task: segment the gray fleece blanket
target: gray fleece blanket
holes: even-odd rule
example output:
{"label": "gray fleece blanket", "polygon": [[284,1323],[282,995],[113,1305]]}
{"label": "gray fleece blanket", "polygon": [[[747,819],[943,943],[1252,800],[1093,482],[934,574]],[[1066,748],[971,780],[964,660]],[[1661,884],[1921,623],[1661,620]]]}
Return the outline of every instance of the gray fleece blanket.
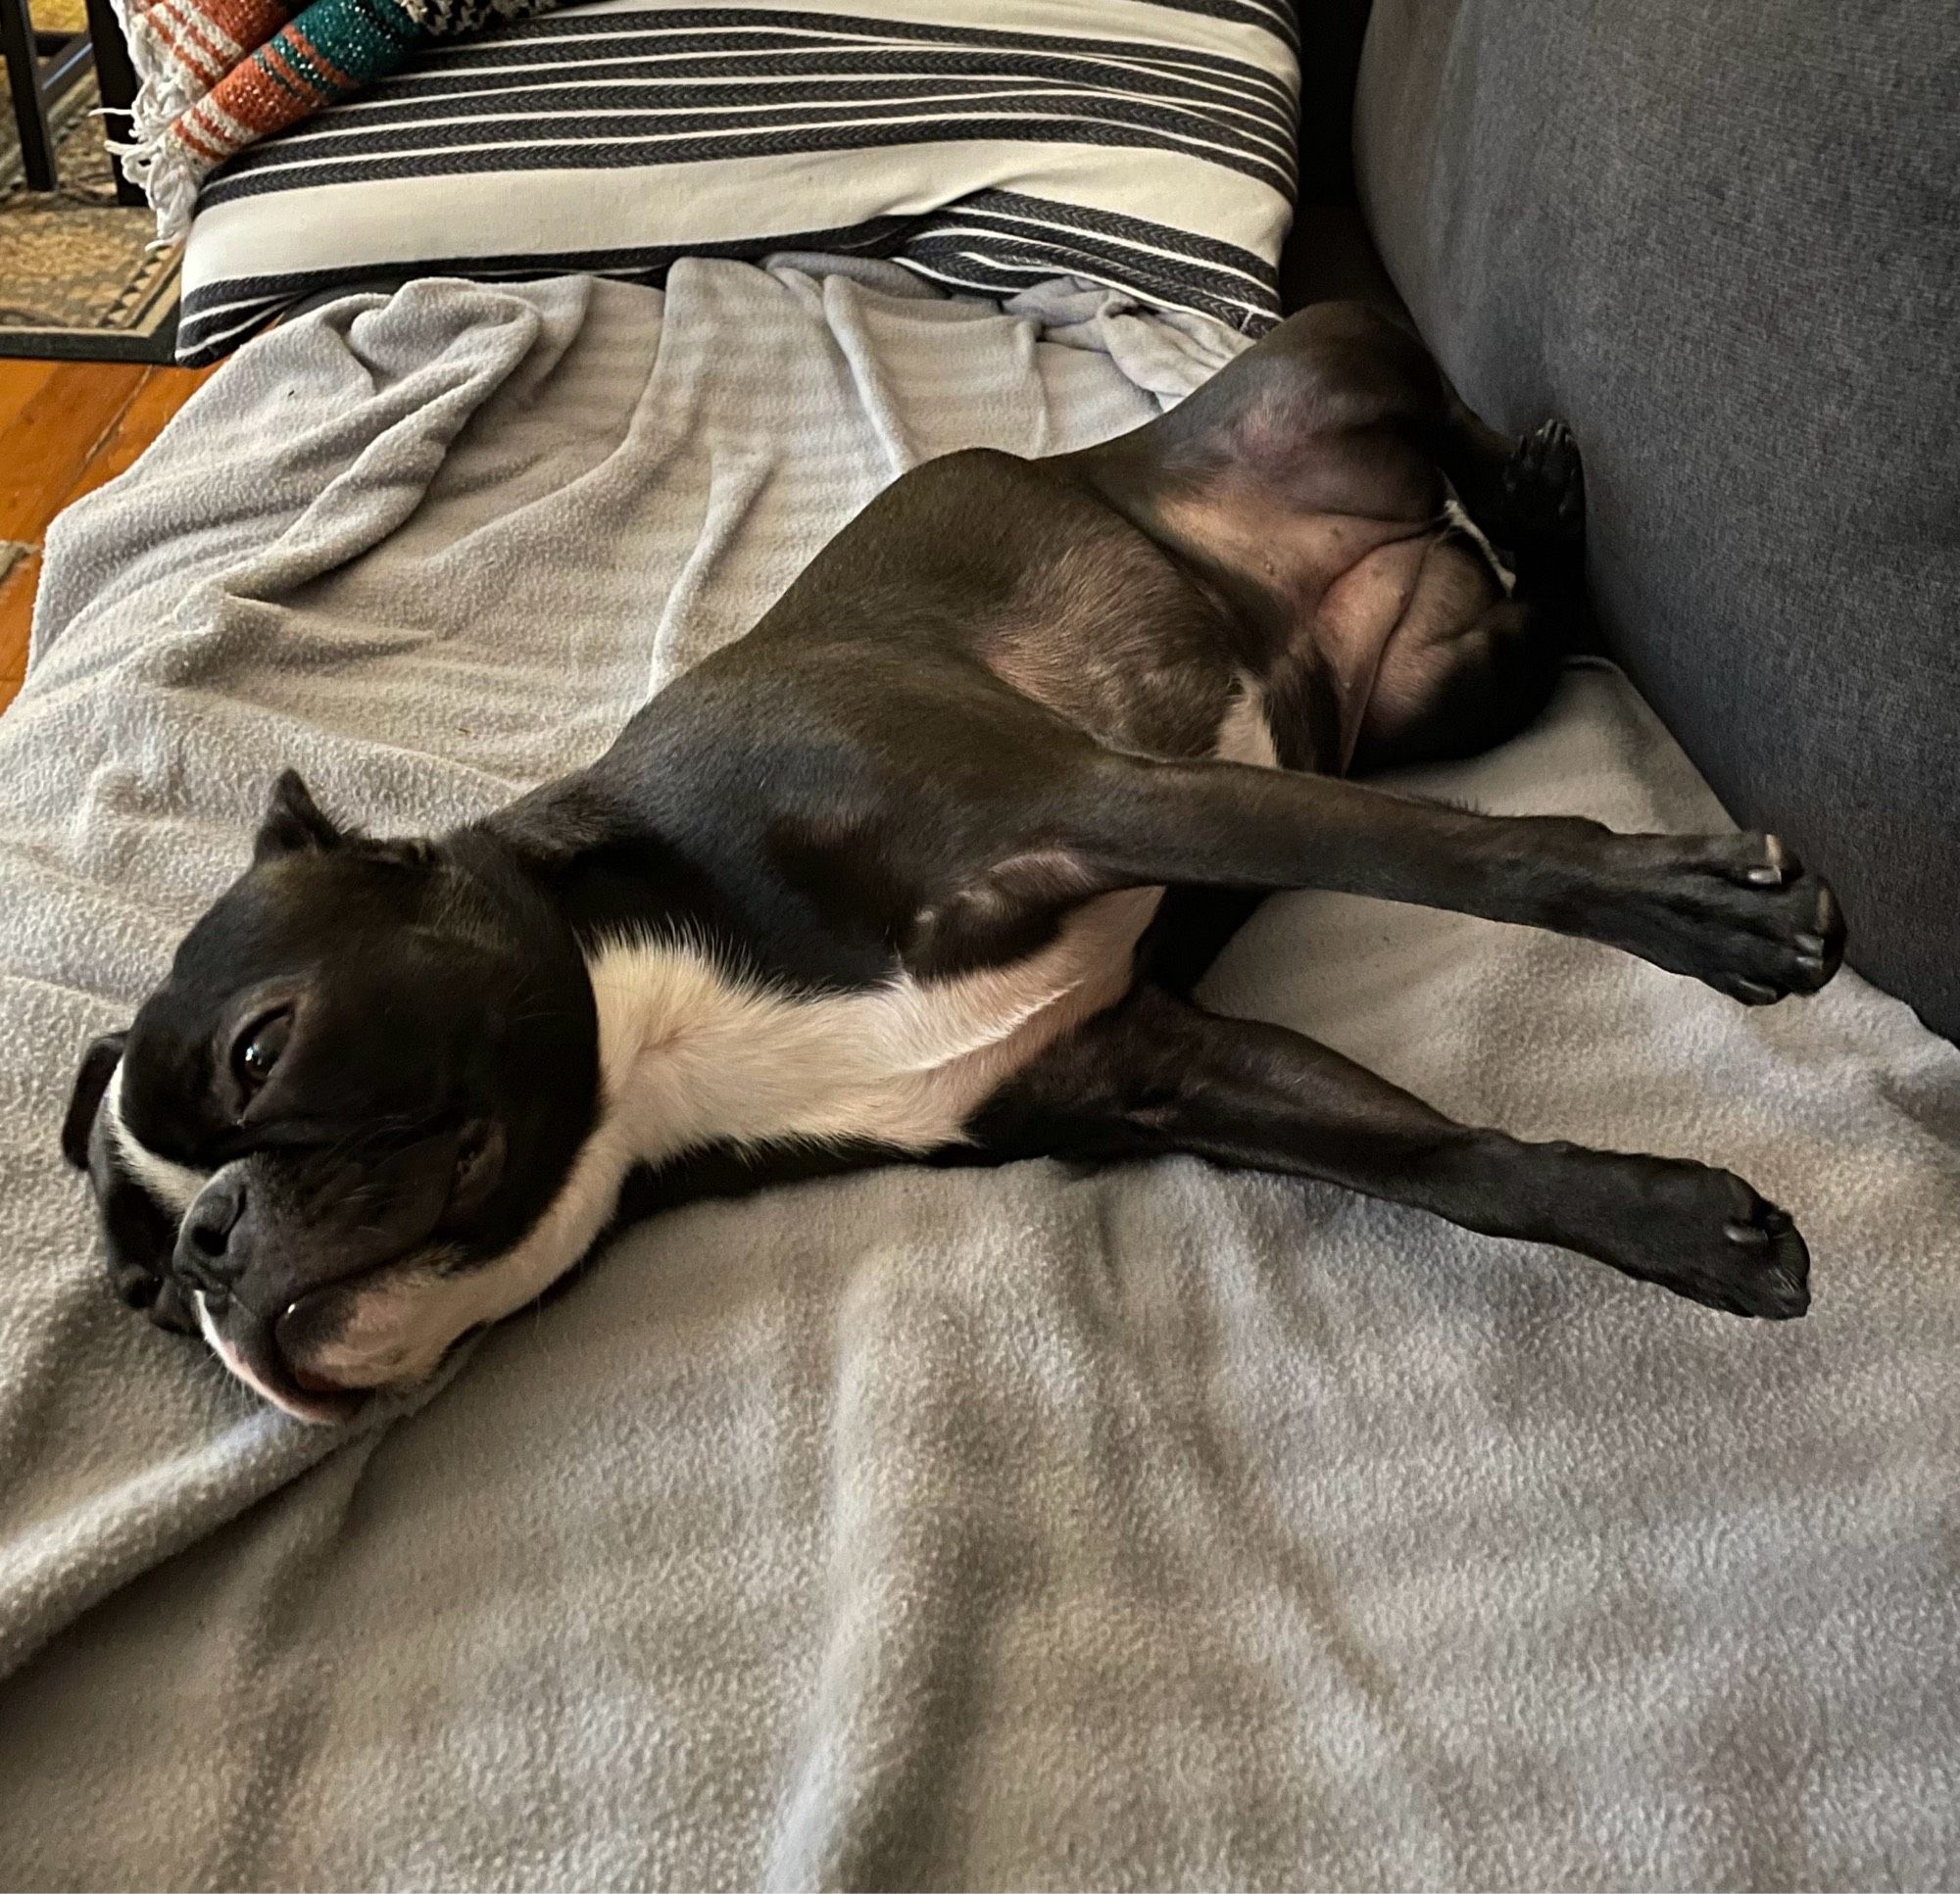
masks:
{"label": "gray fleece blanket", "polygon": [[[1145,419],[1238,346],[1082,295],[1001,312],[881,277],[683,264],[665,295],[611,284],[422,285],[335,304],[252,346],[201,393],[138,468],[69,514],[52,535],[31,676],[0,738],[0,1879],[13,1886],[1263,1885],[1929,1886],[1960,1877],[1960,1058],[1852,975],[1815,1001],[1755,1012],[1601,948],[1465,919],[1317,896],[1271,901],[1217,969],[1210,998],[1308,1029],[1468,1119],[1730,1163],[1799,1213],[1817,1251],[1815,1311],[1796,1326],[1744,1326],[1564,1257],[1323,1189],[1173,1162],[1104,1173],[877,1174],[681,1212],[626,1234],[564,1297],[484,1338],[438,1391],[342,1436],[289,1423],[112,1302],[55,1132],[79,1045],[128,1015],[189,920],[238,866],[269,777],[293,762],[334,807],[386,828],[450,823],[596,753],[648,690],[750,623],[850,512],[906,465],[966,443],[1056,452]],[[1577,809],[1629,829],[1718,825],[1722,812],[1615,673],[1574,670],[1543,723],[1498,754],[1417,781],[1497,810]]]}

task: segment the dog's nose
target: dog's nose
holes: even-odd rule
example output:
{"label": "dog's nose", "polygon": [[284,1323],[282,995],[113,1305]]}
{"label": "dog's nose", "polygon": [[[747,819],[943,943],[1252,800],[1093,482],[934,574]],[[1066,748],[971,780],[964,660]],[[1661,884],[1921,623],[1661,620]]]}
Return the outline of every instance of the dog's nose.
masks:
{"label": "dog's nose", "polygon": [[243,1178],[220,1176],[207,1185],[193,1203],[180,1228],[173,1258],[174,1272],[185,1282],[208,1292],[226,1292],[242,1269],[242,1259],[232,1238],[246,1208],[246,1192]]}

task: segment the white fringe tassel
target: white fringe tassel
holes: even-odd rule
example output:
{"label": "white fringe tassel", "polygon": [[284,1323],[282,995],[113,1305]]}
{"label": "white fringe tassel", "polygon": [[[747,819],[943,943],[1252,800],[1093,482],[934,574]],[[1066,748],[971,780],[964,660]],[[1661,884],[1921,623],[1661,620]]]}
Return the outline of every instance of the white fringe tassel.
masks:
{"label": "white fringe tassel", "polygon": [[166,248],[183,236],[195,208],[204,170],[180,141],[168,136],[174,122],[203,96],[205,88],[171,53],[135,0],[110,0],[122,29],[139,85],[130,112],[132,136],[128,142],[111,141],[108,147],[144,193],[158,219],[158,233],[149,248]]}

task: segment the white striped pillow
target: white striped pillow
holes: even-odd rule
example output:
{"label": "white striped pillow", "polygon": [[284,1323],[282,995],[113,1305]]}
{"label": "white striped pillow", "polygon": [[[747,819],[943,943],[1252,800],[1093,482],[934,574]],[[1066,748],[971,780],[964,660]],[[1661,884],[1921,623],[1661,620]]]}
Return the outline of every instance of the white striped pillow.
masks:
{"label": "white striped pillow", "polygon": [[851,0],[846,4],[696,6],[669,0],[603,0],[526,20],[430,55],[369,90],[248,150],[206,181],[184,258],[179,360],[214,361],[300,298],[368,277],[438,272],[498,280],[580,270],[656,282],[678,255],[757,257],[782,248],[884,255],[948,285],[1001,295],[1061,275],[1113,285],[1153,306],[1198,312],[1256,333],[1278,316],[1274,271],[1294,191],[1298,78],[1292,0]]}

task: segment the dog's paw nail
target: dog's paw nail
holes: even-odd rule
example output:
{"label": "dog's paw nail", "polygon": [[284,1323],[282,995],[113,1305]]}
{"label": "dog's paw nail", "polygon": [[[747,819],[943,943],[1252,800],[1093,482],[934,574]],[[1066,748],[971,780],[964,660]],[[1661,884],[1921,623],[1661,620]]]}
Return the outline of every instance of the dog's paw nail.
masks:
{"label": "dog's paw nail", "polygon": [[1747,881],[1760,886],[1779,886],[1791,876],[1792,864],[1788,850],[1776,835],[1767,835],[1763,844],[1767,860],[1747,870]]}
{"label": "dog's paw nail", "polygon": [[1726,1225],[1726,1234],[1730,1241],[1743,1246],[1765,1246],[1770,1242],[1772,1234],[1767,1228],[1732,1221]]}
{"label": "dog's paw nail", "polygon": [[1746,1003],[1755,1004],[1767,1004],[1773,1002],[1783,996],[1777,989],[1764,983],[1744,978],[1739,978],[1734,985],[1735,996]]}

